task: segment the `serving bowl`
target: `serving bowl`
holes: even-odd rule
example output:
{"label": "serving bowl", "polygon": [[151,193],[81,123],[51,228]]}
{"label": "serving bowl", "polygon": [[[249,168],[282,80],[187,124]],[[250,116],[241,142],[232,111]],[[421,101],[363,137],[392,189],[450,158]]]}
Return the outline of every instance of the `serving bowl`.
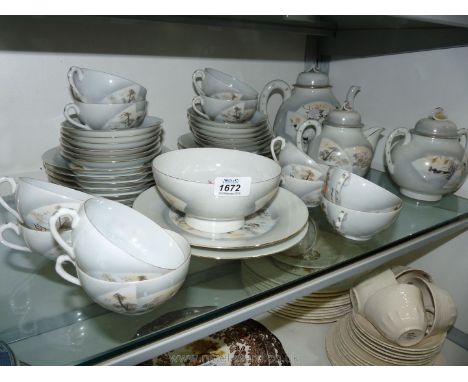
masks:
{"label": "serving bowl", "polygon": [[335,204],[324,197],[322,192],[321,202],[321,206],[326,216],[328,221],[337,232],[343,236],[350,239],[359,241],[368,240],[394,223],[398,217],[401,211],[401,207],[395,210],[372,212],[367,212],[355,210]]}
{"label": "serving bowl", "polygon": [[[158,190],[167,202],[175,209],[185,213],[185,221],[194,228],[203,231],[217,233],[233,231],[243,227],[245,217],[257,211],[266,205],[277,192],[280,180],[281,167],[270,159],[254,154],[243,151],[213,148],[194,148],[174,151],[160,155],[153,160],[153,172]],[[225,185],[230,185],[233,189],[232,193],[225,191]]]}

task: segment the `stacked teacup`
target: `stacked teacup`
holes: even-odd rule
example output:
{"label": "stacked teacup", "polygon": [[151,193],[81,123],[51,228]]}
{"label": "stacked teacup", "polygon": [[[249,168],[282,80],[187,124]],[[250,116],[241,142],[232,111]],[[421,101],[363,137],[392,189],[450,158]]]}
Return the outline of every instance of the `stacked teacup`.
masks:
{"label": "stacked teacup", "polygon": [[326,175],[321,195],[321,206],[331,226],[341,235],[349,239],[361,241],[368,240],[394,223],[402,210],[402,200],[394,194],[362,177],[337,167],[330,167]]}
{"label": "stacked teacup", "polygon": [[272,138],[272,134],[269,128],[266,116],[257,111],[258,92],[248,84],[228,74],[212,68],[198,69],[193,74],[193,86],[197,94],[192,101],[192,106],[188,111],[189,125],[195,144],[200,147],[212,147],[234,149],[260,154],[269,155],[269,144]]}
{"label": "stacked teacup", "polygon": [[319,204],[321,197],[321,190],[324,183],[324,178],[329,166],[327,166],[316,162],[293,144],[280,137],[276,137],[271,142],[270,146],[272,158],[282,166],[281,187],[282,187],[292,192],[300,198],[305,203],[307,207],[314,207]]}
{"label": "stacked teacup", "polygon": [[457,314],[455,303],[449,293],[433,283],[431,276],[422,270],[403,267],[397,270],[388,270],[371,275],[350,289],[350,296],[353,307],[353,312],[336,324],[331,330],[327,339],[327,351],[332,363],[340,365],[351,363],[357,365],[431,365],[437,363],[437,358],[443,345],[448,329],[454,324]]}
{"label": "stacked teacup", "polygon": [[[133,209],[121,204],[102,198],[92,198],[85,201],[78,210],[65,208],[59,209],[50,219],[49,223],[52,235],[67,254],[57,257],[55,269],[62,278],[81,287],[94,302],[113,312],[130,315],[143,314],[155,308],[169,299],[180,289],[188,272],[190,257],[190,246],[186,240],[178,234],[162,228],[151,220]],[[69,242],[62,235],[58,228],[58,223],[65,218],[71,220],[71,236]],[[72,263],[76,271],[76,276],[68,272],[64,266],[67,262]]]}
{"label": "stacked teacup", "polygon": [[115,75],[95,70],[75,67],[71,67],[68,72],[68,79],[71,89],[73,102],[66,105],[63,112],[65,119],[61,127],[60,145],[59,152],[68,166],[60,166],[43,160],[47,173],[51,181],[124,203],[130,205],[139,194],[154,184],[151,175],[151,162],[161,151],[161,131],[162,119],[155,117],[147,116],[146,89],[137,83]]}
{"label": "stacked teacup", "polygon": [[[53,260],[64,253],[51,235],[49,223],[50,217],[59,209],[65,207],[76,210],[88,199],[93,196],[72,189],[35,179],[23,177],[18,178],[2,177],[0,183],[8,183],[11,188],[11,203],[7,203],[1,196],[0,203],[12,216],[17,222],[11,221],[0,226],[0,243],[14,250],[24,252],[31,252]],[[70,238],[70,224],[64,218],[59,226],[66,241]],[[20,236],[26,245],[19,245],[10,241],[4,234],[8,231],[12,231],[16,236]]]}

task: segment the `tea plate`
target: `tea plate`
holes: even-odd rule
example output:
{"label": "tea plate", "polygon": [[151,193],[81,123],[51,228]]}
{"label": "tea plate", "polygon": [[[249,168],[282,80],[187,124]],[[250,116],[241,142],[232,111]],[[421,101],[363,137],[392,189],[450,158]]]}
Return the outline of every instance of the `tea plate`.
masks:
{"label": "tea plate", "polygon": [[187,109],[187,116],[189,120],[192,119],[197,122],[203,125],[217,127],[229,128],[236,129],[240,129],[259,126],[258,125],[266,123],[267,119],[266,115],[258,111],[255,113],[249,121],[242,123],[215,122],[215,121],[205,119],[201,117],[194,112],[192,108]]}
{"label": "tea plate", "polygon": [[280,189],[267,207],[246,218],[246,222],[241,229],[227,233],[215,234],[199,231],[185,223],[184,215],[172,209],[162,197],[154,186],[139,196],[135,202],[134,208],[166,229],[172,230],[184,236],[189,242],[191,246],[209,249],[223,249],[234,250],[264,247],[269,247],[292,237],[304,229],[308,220],[308,211],[302,201],[293,194],[286,190]]}
{"label": "tea plate", "polygon": [[111,138],[87,139],[79,139],[75,137],[71,137],[62,131],[60,135],[61,139],[70,145],[77,148],[95,150],[117,150],[138,148],[160,140],[162,130],[155,133],[146,134],[140,137],[136,137],[139,139],[134,139],[135,137]]}
{"label": "tea plate", "polygon": [[111,130],[87,130],[78,128],[65,121],[62,124],[62,130],[74,136],[83,137],[102,138],[125,137],[131,137],[140,135],[152,132],[159,129],[163,121],[162,119],[157,117],[151,116],[146,116],[141,125],[127,129]]}
{"label": "tea plate", "polygon": [[85,149],[77,147],[70,141],[62,137],[60,140],[60,144],[62,148],[67,150],[77,155],[111,156],[121,156],[130,155],[142,152],[158,147],[161,143],[159,137],[144,145],[138,147],[126,149],[112,149],[112,147],[107,146],[103,148],[99,148]]}

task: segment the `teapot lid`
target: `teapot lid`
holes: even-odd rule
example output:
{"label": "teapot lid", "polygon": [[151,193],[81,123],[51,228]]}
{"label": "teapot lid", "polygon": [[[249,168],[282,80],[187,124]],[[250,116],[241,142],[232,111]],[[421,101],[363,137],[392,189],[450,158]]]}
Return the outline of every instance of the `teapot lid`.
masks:
{"label": "teapot lid", "polygon": [[451,138],[459,138],[458,129],[454,122],[449,120],[445,111],[440,107],[434,109],[429,117],[421,119],[417,122],[411,133],[430,137]]}
{"label": "teapot lid", "polygon": [[300,73],[297,78],[295,86],[301,87],[318,88],[325,88],[330,87],[328,74],[319,71],[315,66],[311,71],[305,72]]}
{"label": "teapot lid", "polygon": [[362,127],[361,116],[357,111],[353,110],[355,97],[361,89],[359,86],[351,86],[349,90],[345,101],[339,110],[333,110],[329,112],[324,123],[330,125],[334,126],[351,127]]}

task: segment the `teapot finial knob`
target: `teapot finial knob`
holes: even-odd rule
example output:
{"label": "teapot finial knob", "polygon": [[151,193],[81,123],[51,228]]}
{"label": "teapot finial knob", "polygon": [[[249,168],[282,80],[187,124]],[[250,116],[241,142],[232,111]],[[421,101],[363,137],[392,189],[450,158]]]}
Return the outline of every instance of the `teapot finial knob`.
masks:
{"label": "teapot finial knob", "polygon": [[431,114],[430,118],[431,117],[435,120],[446,120],[449,118],[442,107],[437,107],[432,110]]}
{"label": "teapot finial knob", "polygon": [[361,91],[361,87],[359,86],[354,85],[349,88],[349,89],[345,100],[342,106],[342,110],[351,111],[354,109],[354,103],[356,95]]}

